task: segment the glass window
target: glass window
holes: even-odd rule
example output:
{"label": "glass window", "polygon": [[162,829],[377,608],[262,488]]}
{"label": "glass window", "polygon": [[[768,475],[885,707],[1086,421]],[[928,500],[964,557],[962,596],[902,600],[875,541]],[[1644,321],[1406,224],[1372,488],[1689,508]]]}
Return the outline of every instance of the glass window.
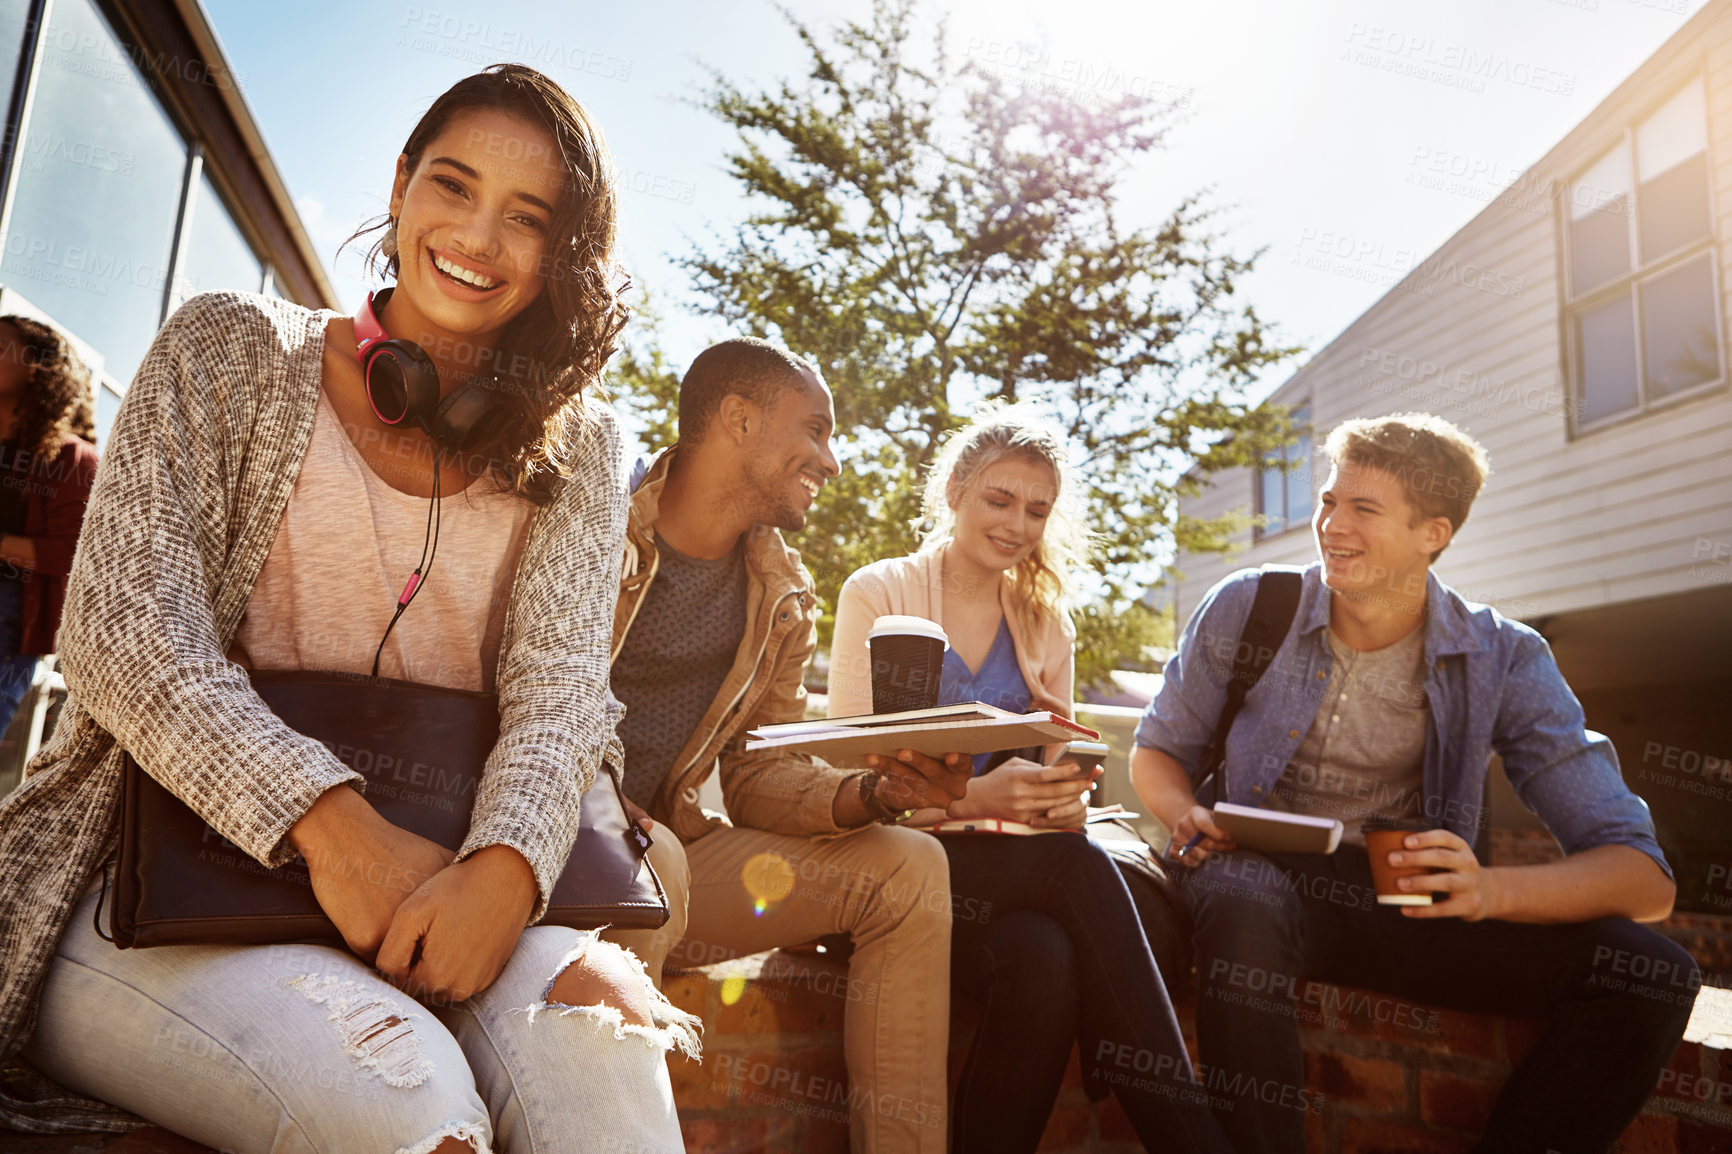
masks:
{"label": "glass window", "polygon": [[1288,446],[1288,461],[1297,462],[1292,471],[1286,474],[1286,518],[1290,526],[1308,523],[1312,509],[1311,439],[1307,433],[1295,444]]}
{"label": "glass window", "polygon": [[1269,458],[1272,462],[1286,461],[1294,463],[1291,468],[1272,467],[1257,470],[1257,510],[1264,522],[1257,532],[1259,536],[1272,535],[1308,523],[1313,503],[1311,462],[1312,446],[1310,431],[1306,428],[1309,418],[1309,405],[1294,407],[1290,415],[1297,439]]}
{"label": "glass window", "polygon": [[176,284],[171,310],[198,293],[223,290],[260,291],[263,275],[262,265],[229,214],[207,174],[201,180],[192,204],[188,226],[188,237],[182,261],[175,274]]}
{"label": "glass window", "polygon": [[1578,361],[1582,378],[1581,423],[1587,423],[1635,408],[1638,401],[1634,331],[1631,297],[1625,294],[1602,306],[1582,313],[1578,322]]}
{"label": "glass window", "polygon": [[1667,395],[1719,377],[1718,340],[1710,259],[1704,256],[1643,284],[1642,295],[1646,381],[1651,394]]}
{"label": "glass window", "polygon": [[105,355],[107,372],[128,381],[161,323],[164,292],[186,166],[186,144],[143,82],[133,63],[89,0],[56,0],[52,7],[25,151],[28,162],[22,173],[0,268],[0,278]]}
{"label": "glass window", "polygon": [[1259,495],[1258,510],[1265,518],[1263,532],[1269,533],[1278,532],[1284,527],[1285,517],[1284,474],[1278,469],[1260,469],[1258,473]]}
{"label": "glass window", "polygon": [[1639,218],[1641,245],[1645,259],[1655,259],[1693,242],[1707,239],[1710,231],[1708,196],[1708,169],[1706,153],[1699,153],[1653,180],[1642,185]]}
{"label": "glass window", "polygon": [[1707,239],[1710,232],[1705,106],[1700,85],[1692,84],[1681,91],[1637,129],[1639,233],[1643,261],[1653,260],[1694,241]]}
{"label": "glass window", "polygon": [[95,401],[95,420],[97,428],[97,443],[99,447],[105,445],[109,434],[120,408],[122,398],[105,383],[97,385]]}
{"label": "glass window", "polygon": [[1704,91],[1699,79],[1684,86],[1569,184],[1569,287],[1565,302],[1575,361],[1575,425],[1640,413],[1659,401],[1723,379],[1717,276],[1715,270]]}
{"label": "glass window", "polygon": [[[7,108],[17,81],[23,52],[23,40],[30,4],[25,0],[11,0],[5,4],[0,4],[0,109]],[[0,185],[5,179],[0,175]]]}
{"label": "glass window", "polygon": [[1628,217],[1631,205],[1628,150],[1621,144],[1589,169],[1572,187],[1570,236],[1574,293],[1579,294],[1606,283],[1630,270]]}

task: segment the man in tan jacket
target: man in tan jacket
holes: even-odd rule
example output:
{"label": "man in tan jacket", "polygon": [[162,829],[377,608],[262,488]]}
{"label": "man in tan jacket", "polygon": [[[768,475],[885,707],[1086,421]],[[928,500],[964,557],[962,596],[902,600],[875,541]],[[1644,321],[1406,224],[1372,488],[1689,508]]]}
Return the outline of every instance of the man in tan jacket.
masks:
{"label": "man in tan jacket", "polygon": [[[826,1107],[848,1112],[856,1152],[944,1150],[951,902],[945,854],[931,836],[891,824],[905,809],[946,804],[963,793],[971,766],[966,758],[888,760],[869,768],[837,768],[799,753],[746,753],[747,729],[805,718],[804,669],[816,646],[817,601],[810,576],[777,530],[799,530],[824,483],[840,471],[829,446],[835,420],[830,394],[814,365],[762,341],[736,338],[709,348],[696,359],[680,385],[678,446],[659,457],[632,497],[613,643],[612,686],[627,711],[618,729],[626,752],[625,793],[656,843],[651,853],[675,914],[660,933],[619,934],[658,976],[665,956],[688,967],[848,932],[855,946],[842,989],[849,1086],[820,1094]],[[699,786],[718,772],[728,818],[700,809]],[[741,1087],[776,1096],[775,1071],[742,1071]],[[788,1093],[788,1108],[811,1109],[810,1093]]]}

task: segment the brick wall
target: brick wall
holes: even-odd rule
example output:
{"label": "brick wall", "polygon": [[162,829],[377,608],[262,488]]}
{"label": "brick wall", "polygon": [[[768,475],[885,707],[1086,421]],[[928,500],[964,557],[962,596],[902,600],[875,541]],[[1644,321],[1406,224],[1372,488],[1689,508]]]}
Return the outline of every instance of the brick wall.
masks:
{"label": "brick wall", "polygon": [[[847,1154],[847,1079],[842,1059],[841,1030],[847,992],[844,967],[823,959],[770,954],[668,977],[669,997],[707,1021],[703,1066],[675,1059],[671,1070],[688,1148],[694,1154],[742,1154],[757,1150]],[[1321,1093],[1321,1109],[1308,1115],[1309,1150],[1322,1154],[1466,1152],[1482,1129],[1503,1079],[1539,1037],[1538,1021],[1436,1010],[1351,988],[1310,984],[1297,1004],[1310,1088]],[[1732,1152],[1732,1062],[1722,1063],[1722,1051],[1691,1042],[1681,1045],[1647,1106],[1616,1147],[1621,1154]],[[1088,1101],[1075,1054],[1041,1149],[1046,1154],[1133,1154],[1142,1148],[1115,1101]],[[1195,1051],[1190,1009],[1181,1005],[1182,1024]]]}
{"label": "brick wall", "polygon": [[[1732,988],[1732,917],[1704,913],[1680,912],[1654,927],[1686,948],[1699,964],[1706,985]],[[1539,864],[1559,859],[1563,852],[1550,834],[1540,830],[1494,828],[1490,831],[1489,864],[1501,866]]]}
{"label": "brick wall", "polygon": [[[694,1154],[750,1154],[757,1151],[848,1154],[848,1087],[842,1052],[843,1015],[851,993],[844,967],[824,958],[776,952],[668,976],[666,991],[678,1005],[705,1018],[704,1064],[672,1057],[670,1069],[688,1151]],[[1502,1082],[1538,1037],[1538,1021],[1436,1010],[1361,990],[1309,982],[1297,1004],[1308,1088],[1321,1094],[1321,1108],[1307,1117],[1312,1154],[1448,1154],[1468,1150],[1483,1127]],[[1732,1154],[1732,1059],[1722,1047],[1732,1043],[1732,990],[1703,988],[1689,1037],[1712,1037],[1714,1046],[1688,1040],[1679,1047],[1646,1106],[1615,1148],[1621,1154]],[[1043,1140],[1042,1154],[1136,1154],[1143,1149],[1115,1100],[1090,1101],[1075,1053]],[[67,1154],[112,1150],[116,1154],[194,1154],[202,1148],[151,1129],[118,1140],[90,1135],[32,1138],[7,1134],[0,1148]],[[1658,927],[1691,950],[1713,985],[1732,985],[1732,918],[1680,913]],[[1543,835],[1494,829],[1489,857],[1496,864],[1534,863],[1557,856],[1555,842]],[[1180,1004],[1181,1023],[1195,1056],[1194,1028],[1188,1005]],[[952,1054],[952,1078],[962,1055]]]}
{"label": "brick wall", "polygon": [[[847,1085],[842,1056],[842,1018],[849,992],[844,967],[820,958],[767,954],[668,977],[667,991],[676,1003],[706,1019],[705,1060],[701,1066],[674,1056],[669,1067],[690,1154],[848,1154]],[[1322,1108],[1307,1119],[1312,1154],[1451,1154],[1471,1148],[1503,1080],[1538,1037],[1537,1021],[1432,1010],[1346,987],[1311,985],[1298,1004],[1309,1087],[1322,1094]],[[1646,1107],[1614,1148],[1620,1154],[1732,1154],[1732,1063],[1724,1050],[1687,1041],[1679,1047]],[[1090,1102],[1074,1055],[1041,1147],[1043,1154],[1136,1154],[1142,1149],[1116,1101]],[[0,1148],[47,1154],[199,1154],[202,1148],[155,1129],[128,1135],[0,1136]],[[1732,991],[1703,991],[1718,1002],[1707,1032],[1732,1039]],[[1188,1007],[1180,1005],[1182,1024],[1194,1051],[1194,1032]]]}

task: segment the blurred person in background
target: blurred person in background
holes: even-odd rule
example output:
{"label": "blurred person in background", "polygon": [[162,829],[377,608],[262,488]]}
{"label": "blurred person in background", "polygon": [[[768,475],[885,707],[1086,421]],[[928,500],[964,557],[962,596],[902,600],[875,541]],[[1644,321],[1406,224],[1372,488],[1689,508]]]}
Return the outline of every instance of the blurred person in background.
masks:
{"label": "blurred person in background", "polygon": [[0,733],[4,732],[34,677],[39,656],[54,653],[67,580],[98,463],[89,374],[65,337],[47,324],[23,315],[0,316]]}

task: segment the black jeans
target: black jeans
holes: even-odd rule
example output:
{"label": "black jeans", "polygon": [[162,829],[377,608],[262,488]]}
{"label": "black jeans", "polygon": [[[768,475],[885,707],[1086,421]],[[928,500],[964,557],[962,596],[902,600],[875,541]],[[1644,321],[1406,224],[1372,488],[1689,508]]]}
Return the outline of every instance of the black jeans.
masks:
{"label": "black jeans", "polygon": [[1055,833],[1036,836],[944,834],[957,917],[953,927],[952,954],[956,983],[983,1004],[983,1021],[972,1042],[953,1114],[953,1148],[957,1151],[1034,1151],[1053,1104],[1073,1040],[1084,1038],[1084,1060],[1117,1095],[1146,1149],[1167,1151],[1229,1150],[1192,1070],[1168,996],[1125,882],[1110,857],[1079,834]]}
{"label": "black jeans", "polygon": [[1035,1151],[1054,1106],[1080,1025],[1079,983],[1074,949],[1068,935],[1053,918],[1033,910],[994,911],[989,920],[963,942],[960,921],[953,934],[951,974],[954,997],[978,1002],[980,1013],[962,1068],[952,1109],[952,1151],[956,1154],[1015,1154]]}
{"label": "black jeans", "polygon": [[1180,870],[1179,890],[1192,914],[1198,982],[1197,1022],[1203,1078],[1213,1095],[1234,1098],[1237,1106],[1219,1116],[1238,1150],[1299,1154],[1305,1149],[1304,1114],[1320,1105],[1305,1088],[1297,1020],[1325,1019],[1338,1010],[1308,978],[1393,995],[1371,1009],[1378,1019],[1419,1035],[1436,1026],[1426,1007],[1549,1018],[1545,1034],[1506,1082],[1478,1151],[1573,1153],[1606,1150],[1639,1111],[1687,1025],[1701,977],[1684,948],[1624,918],[1551,926],[1494,921],[1414,920],[1376,902],[1365,850],[1345,848],[1332,855],[1219,854],[1194,871]]}

